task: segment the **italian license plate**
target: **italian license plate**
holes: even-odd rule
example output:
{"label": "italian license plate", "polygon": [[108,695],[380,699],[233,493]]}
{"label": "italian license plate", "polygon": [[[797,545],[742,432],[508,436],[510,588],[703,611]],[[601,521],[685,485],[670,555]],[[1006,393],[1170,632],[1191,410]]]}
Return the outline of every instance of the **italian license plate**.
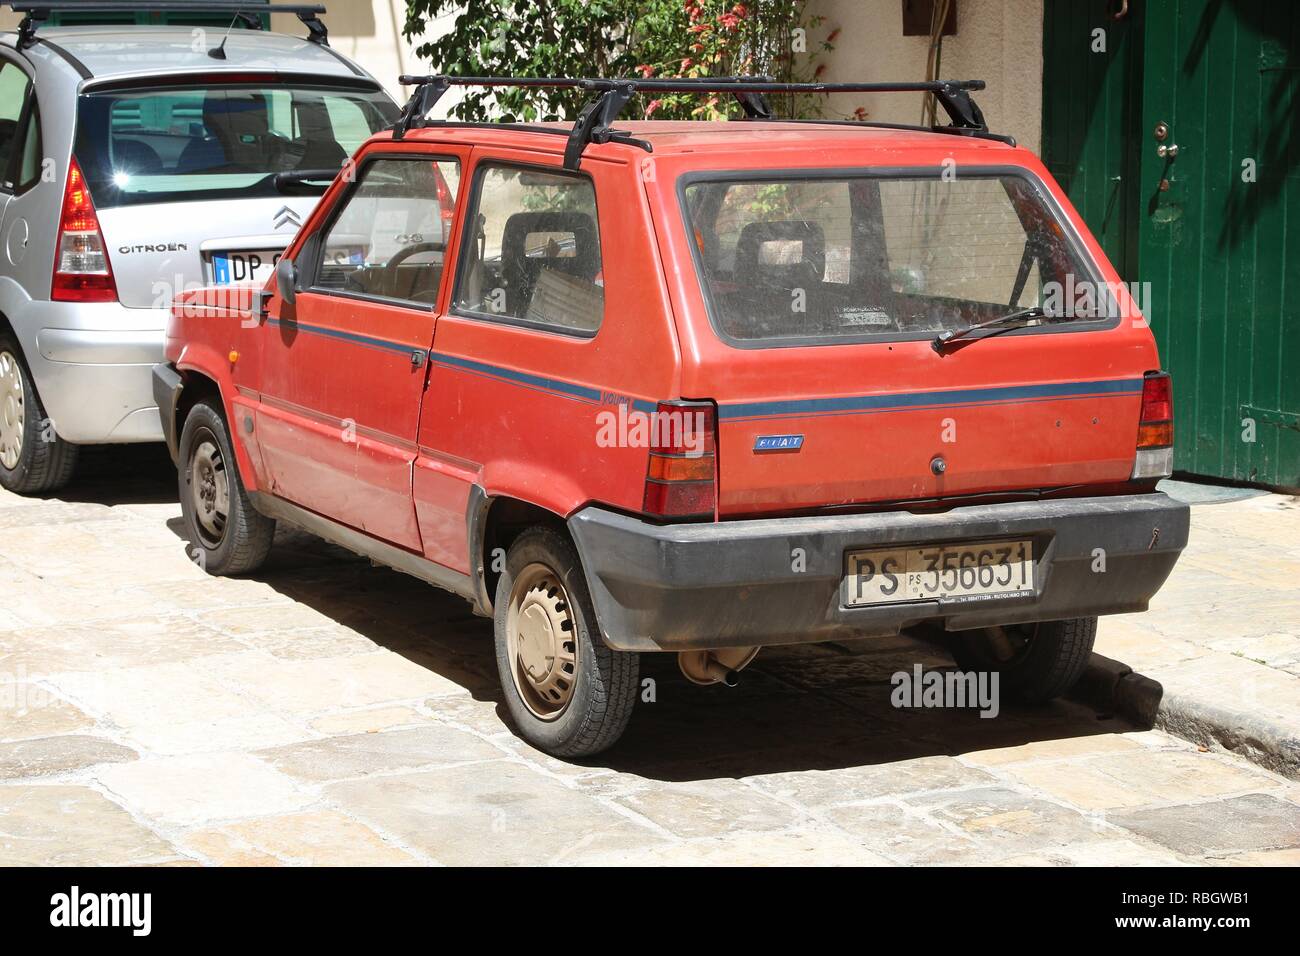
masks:
{"label": "italian license plate", "polygon": [[226,285],[252,283],[260,286],[269,279],[284,250],[256,250],[254,251],[234,251],[213,253],[211,260],[212,282],[217,285]]}
{"label": "italian license plate", "polygon": [[1002,541],[846,552],[846,571],[843,583],[843,605],[853,607],[920,601],[965,602],[991,601],[1035,593],[1033,545],[1031,540]]}

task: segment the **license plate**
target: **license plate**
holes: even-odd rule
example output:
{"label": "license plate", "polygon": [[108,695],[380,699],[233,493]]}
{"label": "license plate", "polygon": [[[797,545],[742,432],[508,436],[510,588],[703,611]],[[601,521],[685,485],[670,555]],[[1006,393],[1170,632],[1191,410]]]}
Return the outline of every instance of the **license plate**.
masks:
{"label": "license plate", "polygon": [[253,251],[226,252],[214,253],[211,258],[212,283],[219,285],[225,285],[250,283],[262,285],[269,279],[284,250],[257,250]]}
{"label": "license plate", "polygon": [[843,605],[853,607],[920,601],[959,603],[999,600],[1034,593],[1033,543],[1029,540],[1002,541],[853,551],[846,553],[846,571],[843,583]]}

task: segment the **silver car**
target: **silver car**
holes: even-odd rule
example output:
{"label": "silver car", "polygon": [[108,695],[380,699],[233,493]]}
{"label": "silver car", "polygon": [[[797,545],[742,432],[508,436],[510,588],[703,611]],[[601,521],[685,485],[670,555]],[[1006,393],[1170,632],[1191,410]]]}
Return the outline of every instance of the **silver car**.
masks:
{"label": "silver car", "polygon": [[151,384],[151,367],[162,360],[164,329],[172,296],[189,287],[265,282],[281,252],[347,158],[371,133],[392,123],[399,110],[373,77],[328,47],[319,22],[304,15],[311,37],[303,38],[247,29],[203,30],[186,27],[89,26],[34,29],[0,35],[0,486],[21,493],[49,492],[70,480],[81,444],[161,441],[162,436]]}

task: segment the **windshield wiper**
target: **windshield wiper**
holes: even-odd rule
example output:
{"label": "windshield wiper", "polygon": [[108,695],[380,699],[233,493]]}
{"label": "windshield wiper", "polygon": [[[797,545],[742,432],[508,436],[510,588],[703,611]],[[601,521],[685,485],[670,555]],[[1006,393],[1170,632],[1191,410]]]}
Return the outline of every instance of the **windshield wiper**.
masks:
{"label": "windshield wiper", "polygon": [[1041,306],[1034,306],[1019,310],[958,330],[952,330],[941,333],[932,340],[932,349],[941,354],[950,345],[983,330],[996,328],[1006,330],[1027,325],[1034,320],[1051,318]]}
{"label": "windshield wiper", "polygon": [[341,167],[333,169],[320,169],[285,171],[274,174],[272,182],[277,189],[283,191],[286,186],[301,185],[306,182],[332,182]]}

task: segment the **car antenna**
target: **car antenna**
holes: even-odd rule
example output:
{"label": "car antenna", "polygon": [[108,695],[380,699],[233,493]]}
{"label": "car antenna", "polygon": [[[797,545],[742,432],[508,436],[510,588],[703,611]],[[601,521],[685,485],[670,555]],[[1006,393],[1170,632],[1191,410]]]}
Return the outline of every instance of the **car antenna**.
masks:
{"label": "car antenna", "polygon": [[240,21],[243,11],[237,10],[228,27],[226,32],[218,46],[208,51],[208,56],[214,59],[223,60],[227,59],[224,48],[236,22]]}

